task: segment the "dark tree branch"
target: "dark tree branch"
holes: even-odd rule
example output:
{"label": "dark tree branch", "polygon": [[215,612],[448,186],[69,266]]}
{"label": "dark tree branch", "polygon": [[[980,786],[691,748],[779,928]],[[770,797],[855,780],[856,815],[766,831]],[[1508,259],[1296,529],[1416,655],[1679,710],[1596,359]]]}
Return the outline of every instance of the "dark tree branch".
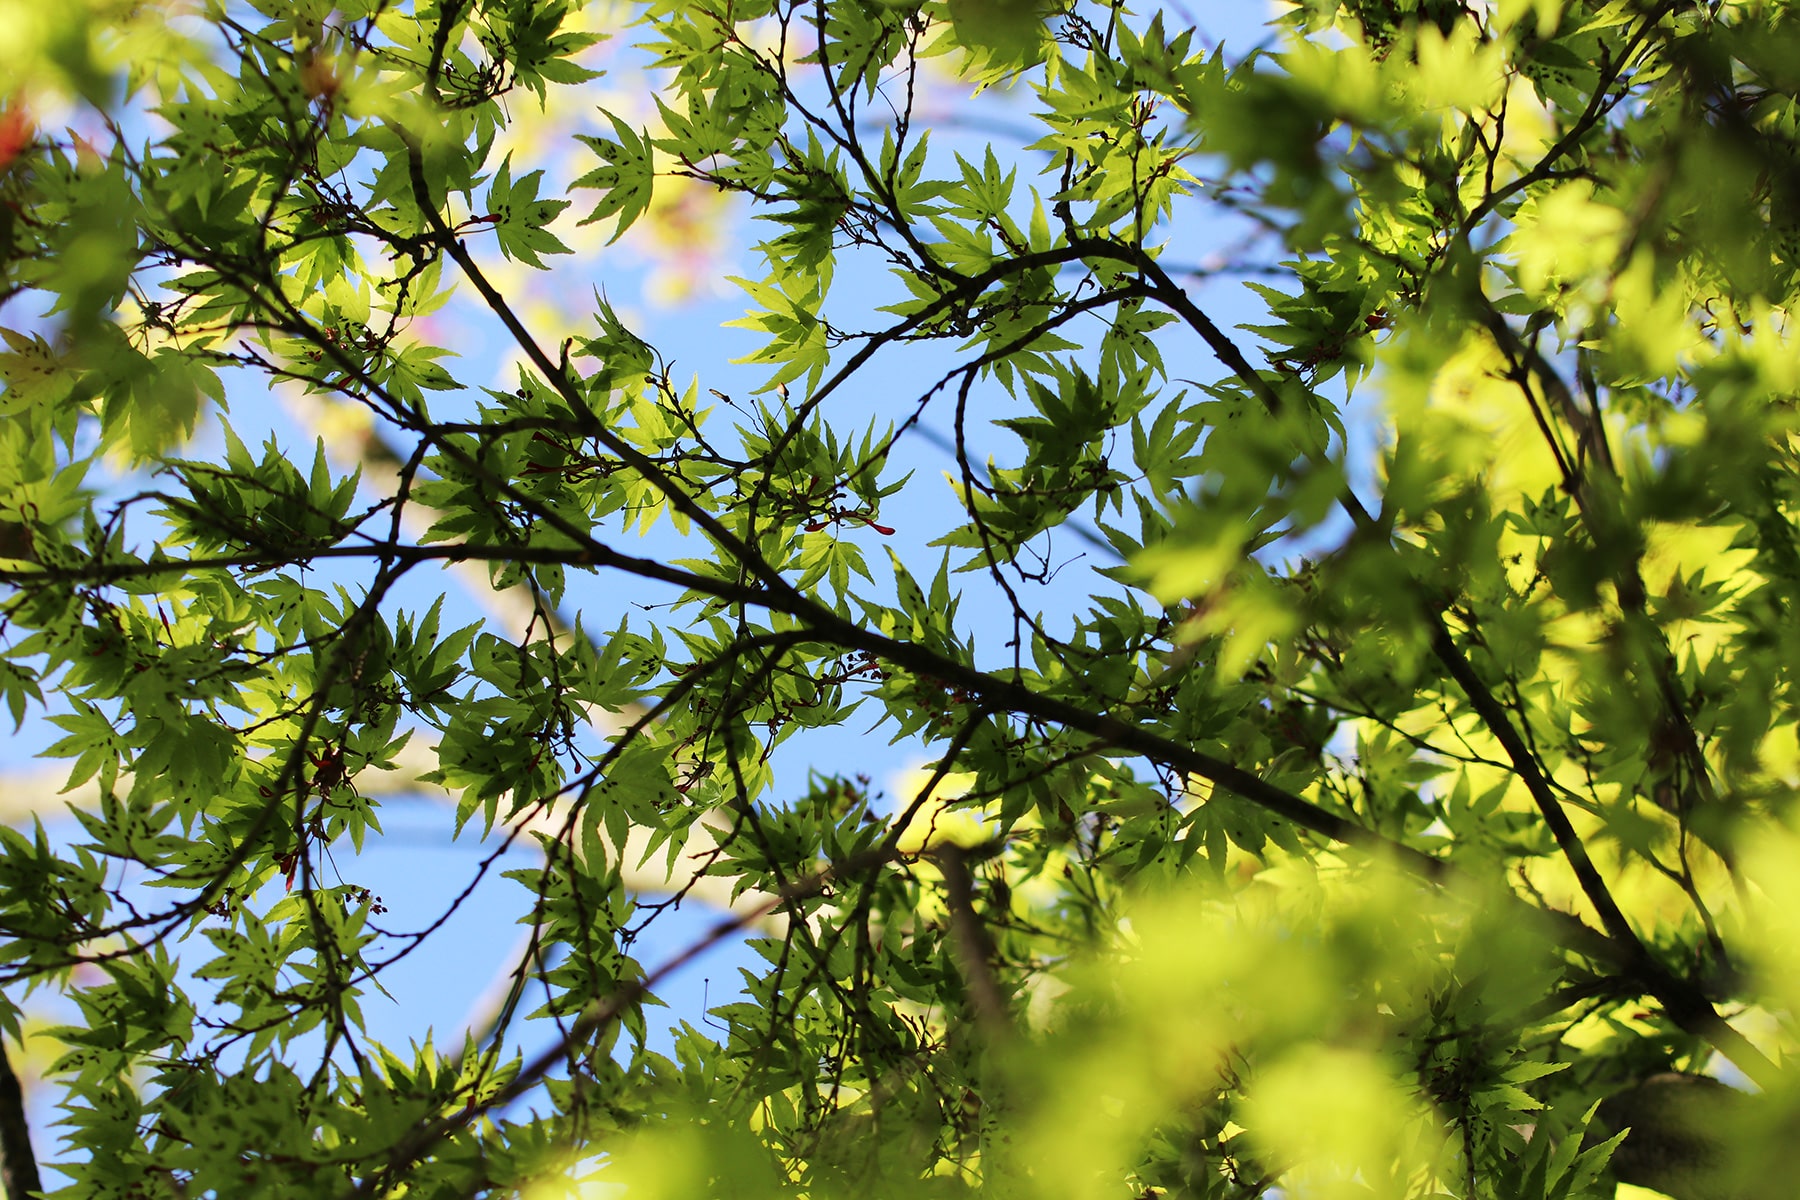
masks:
{"label": "dark tree branch", "polygon": [[963,979],[972,1012],[984,1039],[991,1045],[1004,1044],[1013,1034],[1007,999],[995,974],[993,963],[994,949],[986,928],[973,906],[973,891],[967,853],[958,845],[947,843],[932,850],[929,856],[943,875],[954,957]]}
{"label": "dark tree branch", "polygon": [[27,1200],[42,1193],[42,1185],[25,1110],[23,1090],[2,1040],[0,1043],[0,1187],[6,1200]]}

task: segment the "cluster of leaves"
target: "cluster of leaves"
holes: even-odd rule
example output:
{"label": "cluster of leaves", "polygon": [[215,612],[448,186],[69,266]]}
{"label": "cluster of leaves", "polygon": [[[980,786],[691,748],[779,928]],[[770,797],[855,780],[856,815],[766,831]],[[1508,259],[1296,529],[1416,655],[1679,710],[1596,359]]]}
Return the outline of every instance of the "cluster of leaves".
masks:
{"label": "cluster of leaves", "polygon": [[[682,389],[611,307],[557,354],[484,271],[476,245],[545,271],[566,248],[541,170],[494,150],[513,106],[592,78],[571,0],[208,0],[192,26],[97,1],[57,11],[26,88],[92,104],[111,140],[13,131],[0,151],[0,282],[12,307],[49,298],[53,328],[7,328],[0,363],[0,689],[14,714],[44,709],[97,802],[71,846],[9,830],[0,844],[0,979],[67,994],[79,1014],[60,1030],[68,1196],[555,1196],[607,1181],[638,1195],[1030,1195],[1579,1197],[1612,1184],[1595,1102],[1645,1074],[1728,1063],[1764,1090],[1762,1117],[1733,1131],[1731,1195],[1775,1195],[1792,1170],[1794,1012],[1800,1003],[1789,797],[1800,776],[1795,300],[1800,284],[1800,15],[1782,0],[1305,0],[1278,18],[1269,52],[1236,55],[1114,0],[652,0],[635,31],[665,82],[657,125],[586,138],[576,214],[624,233],[672,175],[742,196],[773,226],[746,281],[747,377]],[[324,877],[382,831],[356,774],[395,764],[410,738],[428,741],[457,826],[534,831],[543,864],[513,874],[533,947],[494,1026],[456,1051],[372,1045],[360,1001],[392,962],[370,889]],[[748,906],[707,944],[758,920],[766,968],[664,1058],[644,1046],[655,976],[628,954],[663,905],[634,899],[626,875],[695,858]],[[185,459],[183,437],[240,376],[358,409],[393,470],[378,497],[320,452],[304,473],[284,446]],[[857,722],[922,742],[933,765],[891,813],[858,780],[778,778],[772,752]],[[397,610],[396,591],[419,567],[475,561],[532,598],[536,618],[515,638]],[[933,74],[1030,96],[1029,143],[954,155],[913,110]],[[1181,262],[1209,211],[1252,233],[1226,274],[1262,271],[1266,320],[1229,332],[1196,299],[1207,271]],[[470,388],[424,321],[459,287],[520,352],[516,390]],[[890,461],[940,427],[955,462],[938,558],[908,564],[887,535],[934,510]],[[625,582],[671,603],[597,635],[557,616]],[[895,360],[941,372],[909,402],[870,422],[871,379]],[[513,1053],[528,982],[555,1045],[528,1062]],[[1098,563],[1069,604],[1070,536]],[[889,282],[877,329],[860,329],[875,271]],[[91,490],[122,462],[143,476],[125,494]]]}

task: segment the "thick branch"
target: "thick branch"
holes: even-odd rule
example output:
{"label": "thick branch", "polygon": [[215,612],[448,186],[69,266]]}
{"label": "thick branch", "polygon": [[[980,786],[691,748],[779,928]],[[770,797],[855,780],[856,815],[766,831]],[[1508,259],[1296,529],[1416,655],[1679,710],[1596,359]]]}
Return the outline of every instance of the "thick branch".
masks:
{"label": "thick branch", "polygon": [[965,851],[960,847],[950,842],[938,847],[929,854],[943,876],[953,952],[978,1027],[989,1044],[1000,1044],[1009,1039],[1013,1032],[1006,999],[994,971],[992,942],[979,916],[974,910],[972,880]]}
{"label": "thick branch", "polygon": [[27,1200],[42,1193],[42,1185],[25,1110],[23,1089],[4,1046],[0,1041],[0,1188],[6,1200]]}

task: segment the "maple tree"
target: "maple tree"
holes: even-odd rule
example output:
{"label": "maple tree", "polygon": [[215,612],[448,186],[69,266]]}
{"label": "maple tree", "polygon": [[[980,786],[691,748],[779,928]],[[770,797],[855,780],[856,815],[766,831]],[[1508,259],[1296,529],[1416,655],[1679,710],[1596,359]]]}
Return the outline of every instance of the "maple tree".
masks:
{"label": "maple tree", "polygon": [[[1275,17],[1264,50],[1207,46],[1178,8],[1004,0],[655,0],[626,28],[592,30],[570,0],[250,0],[165,7],[86,0],[20,16],[0,134],[0,692],[12,715],[54,724],[80,831],[0,830],[0,1024],[17,1043],[24,992],[59,995],[60,1196],[164,1197],[879,1195],[1584,1197],[1639,1183],[1682,1197],[1778,1195],[1791,1172],[1800,898],[1791,794],[1800,776],[1795,297],[1800,259],[1800,18],[1776,0],[1306,0]],[[357,855],[383,835],[377,772],[419,759],[463,838],[541,852],[510,877],[531,943],[492,1022],[460,1043],[375,1044],[362,1005],[396,959]],[[677,187],[742,203],[760,221],[740,365],[688,383],[599,291],[579,332],[543,331],[501,271],[554,274],[581,229],[623,237]],[[596,85],[584,56],[607,34],[641,44],[659,91],[650,121],[615,111],[557,145],[581,164],[564,196],[508,129],[533,105]],[[669,970],[746,931],[763,961],[734,999],[654,1052],[646,1007]],[[356,432],[364,469],[233,434],[227,400],[257,383],[308,395]],[[919,786],[885,804],[866,779],[777,771],[774,760],[874,728],[927,759]],[[406,588],[446,564],[525,601],[512,626],[455,628]],[[430,318],[455,295],[517,352],[516,378],[482,388]],[[1006,131],[966,156],[916,108],[928,88],[1009,100]],[[637,963],[635,938],[683,895],[733,914],[674,963]],[[37,1187],[11,1071],[0,1077],[0,1139],[14,1196]],[[652,599],[608,630],[575,617],[623,587]],[[1248,282],[1262,314],[1240,325],[1215,315],[1219,280]],[[896,464],[938,441],[950,484]],[[1248,237],[1215,253],[1198,232],[1221,214]],[[36,110],[56,103],[96,132],[59,134]],[[1715,1115],[1659,1125],[1677,1093]]]}

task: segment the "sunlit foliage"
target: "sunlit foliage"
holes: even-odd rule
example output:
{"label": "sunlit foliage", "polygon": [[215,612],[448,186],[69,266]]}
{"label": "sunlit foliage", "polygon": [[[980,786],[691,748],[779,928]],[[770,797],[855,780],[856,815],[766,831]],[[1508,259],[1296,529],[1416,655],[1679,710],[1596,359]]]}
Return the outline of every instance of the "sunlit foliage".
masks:
{"label": "sunlit foliage", "polygon": [[[0,113],[0,700],[60,730],[52,751],[96,797],[73,839],[0,829],[0,980],[68,997],[60,1054],[66,1197],[882,1196],[1567,1198],[1612,1195],[1618,1177],[1687,1198],[1788,1196],[1800,1152],[1795,1074],[1800,636],[1800,357],[1789,315],[1800,279],[1800,18],[1784,0],[1312,0],[1282,8],[1260,48],[1210,45],[1173,6],[1007,0],[673,0],[583,13],[566,0],[257,0],[177,6],[0,0],[12,97]],[[362,1009],[393,959],[356,855],[384,834],[357,774],[395,763],[411,740],[467,839],[537,838],[539,864],[511,873],[532,946],[499,1017],[464,1043],[372,1044]],[[743,227],[739,365],[686,380],[600,288],[559,286],[547,316],[525,294],[583,250],[639,235],[686,271],[653,295],[684,297]],[[764,966],[665,1057],[645,1046],[659,977],[631,945],[657,913],[626,882],[694,859],[750,902],[702,945],[752,929]],[[368,477],[312,447],[188,441],[273,386],[355,411]],[[535,609],[520,631],[459,628],[407,590],[446,563],[478,564]],[[910,740],[928,765],[887,801],[866,780],[777,768],[837,739]],[[506,381],[471,377],[432,314],[458,296],[517,362]],[[605,37],[635,47],[656,95],[608,94],[593,53]],[[914,107],[947,87],[992,125],[934,128]],[[1716,1115],[1658,1126],[1676,1092]]]}

